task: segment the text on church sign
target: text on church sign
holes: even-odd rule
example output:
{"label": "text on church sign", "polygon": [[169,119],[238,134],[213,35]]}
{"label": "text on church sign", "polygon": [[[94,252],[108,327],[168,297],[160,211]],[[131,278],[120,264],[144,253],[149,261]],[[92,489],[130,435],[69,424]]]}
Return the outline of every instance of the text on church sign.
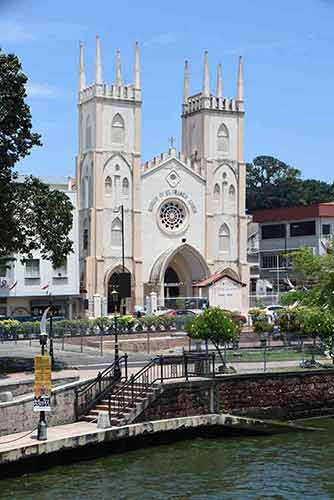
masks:
{"label": "text on church sign", "polygon": [[161,192],[152,199],[147,210],[152,211],[155,205],[158,201],[169,197],[176,196],[185,200],[189,205],[195,214],[197,211],[197,209],[195,204],[188,193],[185,192],[177,189],[169,189],[162,192]]}

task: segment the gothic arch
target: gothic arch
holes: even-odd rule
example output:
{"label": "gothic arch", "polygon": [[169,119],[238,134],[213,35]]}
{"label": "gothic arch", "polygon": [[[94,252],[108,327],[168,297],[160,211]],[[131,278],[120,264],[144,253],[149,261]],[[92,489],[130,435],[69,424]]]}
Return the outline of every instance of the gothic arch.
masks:
{"label": "gothic arch", "polygon": [[230,229],[226,223],[223,223],[220,227],[218,234],[219,246],[219,252],[222,253],[226,253],[226,254],[230,253],[231,239]]}
{"label": "gothic arch", "polygon": [[125,124],[124,120],[121,115],[118,113],[113,117],[112,122],[112,129],[111,133],[112,137],[112,143],[119,144],[123,144],[125,140]]}
{"label": "gothic arch", "polygon": [[119,217],[116,217],[113,221],[111,225],[111,246],[117,248],[121,247],[122,243],[122,226],[121,221]]}
{"label": "gothic arch", "polygon": [[220,199],[220,187],[218,183],[216,183],[214,187],[213,197],[215,201],[219,201]]}
{"label": "gothic arch", "polygon": [[85,126],[85,148],[88,149],[92,147],[92,129],[90,116],[88,115],[86,119]]}
{"label": "gothic arch", "polygon": [[219,126],[217,134],[217,149],[219,152],[228,153],[229,151],[229,132],[227,126],[223,123]]}

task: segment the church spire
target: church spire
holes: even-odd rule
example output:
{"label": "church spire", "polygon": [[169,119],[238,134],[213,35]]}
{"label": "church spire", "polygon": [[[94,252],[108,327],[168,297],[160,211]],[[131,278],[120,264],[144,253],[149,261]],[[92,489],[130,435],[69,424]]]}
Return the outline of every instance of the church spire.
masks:
{"label": "church spire", "polygon": [[243,102],[244,100],[244,89],[243,70],[243,59],[241,55],[239,58],[238,76],[237,87],[237,100]]}
{"label": "church spire", "polygon": [[120,49],[117,49],[117,57],[116,76],[116,85],[122,86],[122,71],[121,62]]}
{"label": "church spire", "polygon": [[79,67],[79,89],[80,91],[84,89],[86,86],[85,70],[84,63],[84,48],[83,43],[84,42],[80,41],[80,48]]}
{"label": "church spire", "polygon": [[222,96],[222,65],[220,64],[218,64],[217,71],[217,81],[216,96],[217,98],[221,98]]}
{"label": "church spire", "polygon": [[187,103],[187,102],[189,95],[189,77],[188,66],[188,62],[186,59],[184,66],[184,75],[183,94],[183,103]]}
{"label": "church spire", "polygon": [[205,51],[204,56],[204,63],[203,82],[203,86],[202,93],[203,97],[210,97],[210,89],[209,78],[208,59],[208,51]]}
{"label": "church spire", "polygon": [[134,71],[134,85],[135,89],[140,89],[140,72],[139,53],[139,45],[137,41],[135,44],[135,52]]}
{"label": "church spire", "polygon": [[98,84],[102,84],[102,72],[101,59],[100,40],[99,35],[96,35],[96,53],[95,72],[95,83]]}

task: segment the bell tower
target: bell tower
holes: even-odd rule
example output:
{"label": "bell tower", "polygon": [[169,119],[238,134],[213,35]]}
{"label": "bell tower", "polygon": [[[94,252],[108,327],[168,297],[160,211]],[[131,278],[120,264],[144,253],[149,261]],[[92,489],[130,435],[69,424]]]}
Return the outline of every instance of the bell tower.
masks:
{"label": "bell tower", "polygon": [[138,303],[141,287],[141,249],[140,236],[141,214],[140,184],[141,146],[141,93],[138,43],[136,42],[132,83],[126,84],[123,80],[120,49],[116,51],[115,70],[115,77],[112,83],[105,82],[102,75],[100,36],[96,36],[95,81],[90,85],[86,84],[83,43],[80,43],[78,113],[79,150],[76,162],[76,176],[80,210],[79,215],[80,263],[81,285],[86,290],[89,303],[89,315],[99,316],[108,312],[108,281],[114,270],[120,268],[122,254],[120,228],[120,206],[124,206],[124,232],[125,268],[132,276],[134,298]]}
{"label": "bell tower", "polygon": [[239,60],[237,79],[236,97],[230,98],[224,95],[222,68],[220,63],[217,68],[217,82],[214,94],[210,88],[208,52],[204,51],[204,59],[202,89],[198,94],[189,95],[189,70],[188,61],[185,62],[184,72],[182,118],[182,154],[186,159],[190,159],[192,167],[206,179],[206,197],[205,201],[206,221],[205,225],[206,239],[205,256],[212,272],[228,268],[232,269],[243,283],[249,283],[246,248],[247,242],[247,225],[245,212],[246,184],[246,168],[244,160],[244,94],[243,61],[241,56]]}

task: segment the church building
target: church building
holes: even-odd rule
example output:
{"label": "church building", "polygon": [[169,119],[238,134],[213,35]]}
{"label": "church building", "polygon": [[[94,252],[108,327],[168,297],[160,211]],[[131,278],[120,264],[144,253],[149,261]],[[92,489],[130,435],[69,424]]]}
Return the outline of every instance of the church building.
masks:
{"label": "church building", "polygon": [[[106,83],[102,75],[100,40],[96,37],[95,82],[90,85],[86,85],[83,44],[80,45],[80,76],[78,110],[79,116],[79,147],[76,164],[76,178],[79,212],[79,243],[81,288],[86,294],[90,317],[113,312],[113,293],[118,274],[122,269],[122,248],[124,252],[125,271],[131,273],[131,298],[127,299],[127,310],[144,305],[148,297],[156,296],[158,304],[162,305],[173,299],[182,303],[182,299],[201,296],[209,298],[211,304],[247,313],[249,273],[247,261],[247,221],[245,213],[245,191],[246,169],[244,158],[244,99],[243,60],[239,60],[236,97],[230,98],[223,96],[222,69],[218,64],[216,92],[210,91],[208,55],[205,51],[202,88],[196,95],[189,95],[189,73],[187,60],[184,67],[183,100],[181,111],[182,131],[181,151],[177,153],[172,142],[169,150],[144,163],[141,156],[141,122],[142,92],[140,79],[139,46],[135,45],[133,82],[128,84],[123,82],[120,54],[117,50],[115,82]],[[214,293],[210,292],[210,287],[215,287]]]}

